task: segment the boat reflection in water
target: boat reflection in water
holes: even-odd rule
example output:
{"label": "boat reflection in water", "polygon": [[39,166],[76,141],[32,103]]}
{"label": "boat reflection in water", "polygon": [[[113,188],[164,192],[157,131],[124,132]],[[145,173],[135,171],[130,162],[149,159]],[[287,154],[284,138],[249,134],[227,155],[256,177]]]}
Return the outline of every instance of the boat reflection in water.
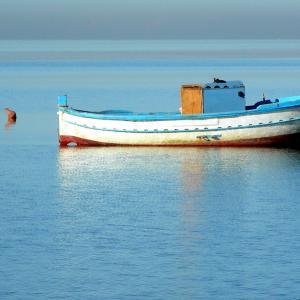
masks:
{"label": "boat reflection in water", "polygon": [[[82,249],[82,256],[88,263],[89,273],[105,282],[108,278],[116,280],[123,274],[128,274],[126,278],[132,278],[131,285],[141,289],[145,288],[144,284],[151,277],[152,286],[156,288],[162,280],[170,286],[175,282],[180,282],[175,291],[185,296],[187,291],[191,291],[190,298],[196,299],[192,294],[199,296],[211,289],[216,281],[227,287],[228,276],[232,282],[247,288],[250,278],[256,278],[257,283],[266,276],[270,276],[272,281],[278,277],[277,272],[270,274],[267,267],[261,270],[261,266],[276,263],[279,269],[286,265],[286,257],[273,250],[282,249],[283,253],[292,251],[290,245],[295,241],[290,232],[296,232],[299,224],[299,163],[300,153],[295,150],[284,149],[242,148],[137,148],[128,147],[81,148],[60,148],[58,156],[61,210],[62,224],[65,234],[63,241]],[[297,248],[292,255],[297,257]],[[259,269],[263,276],[257,276]]]}
{"label": "boat reflection in water", "polygon": [[6,129],[7,129],[15,125],[16,123],[16,121],[7,121],[4,126]]}
{"label": "boat reflection in water", "polygon": [[[59,166],[60,180],[61,184],[65,189],[69,188],[73,191],[83,189],[89,192],[98,190],[102,192],[107,191],[113,192],[115,189],[132,194],[137,191],[146,195],[153,194],[159,194],[161,190],[177,198],[196,198],[203,193],[203,181],[205,184],[204,188],[207,187],[206,181],[211,179],[214,185],[219,176],[215,170],[225,169],[228,162],[228,168],[232,167],[232,163],[229,163],[227,154],[233,151],[224,148],[220,149],[216,148],[208,149],[191,148],[141,147],[136,148],[130,147],[108,147],[90,148],[70,147],[59,149]],[[241,149],[235,149],[236,152],[243,153]],[[120,192],[118,196],[122,196]]]}
{"label": "boat reflection in water", "polygon": [[[229,213],[238,208],[243,209],[250,209],[254,199],[263,196],[286,181],[290,174],[289,167],[293,167],[291,153],[297,161],[299,152],[287,149],[247,148],[211,148],[207,149],[197,148],[167,148],[155,147],[151,148],[143,147],[136,148],[130,147],[119,147],[89,148],[70,147],[59,149],[58,161],[61,190],[64,194],[64,199],[83,201],[99,201],[109,206],[111,201],[115,204],[119,203],[125,210],[133,203],[138,207],[151,206],[153,210],[163,207],[180,214],[184,223],[198,222],[202,210],[217,214],[220,208],[227,209]],[[278,164],[284,167],[281,171],[277,168]],[[287,169],[288,176],[284,175]],[[281,189],[280,193],[286,190]]]}

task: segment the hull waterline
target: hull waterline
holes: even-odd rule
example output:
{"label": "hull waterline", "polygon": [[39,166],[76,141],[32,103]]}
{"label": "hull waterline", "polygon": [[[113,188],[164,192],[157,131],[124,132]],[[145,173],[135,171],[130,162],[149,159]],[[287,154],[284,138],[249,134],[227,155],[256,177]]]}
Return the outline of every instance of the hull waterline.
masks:
{"label": "hull waterline", "polygon": [[66,146],[71,143],[81,146],[117,146],[121,145],[128,146],[194,146],[198,147],[217,146],[281,146],[286,145],[298,147],[300,132],[300,105],[295,105],[288,107],[265,111],[240,112],[217,115],[198,115],[182,117],[178,114],[158,115],[105,115],[78,111],[70,109],[60,109],[59,114],[59,142],[61,146]]}
{"label": "hull waterline", "polygon": [[59,141],[61,147],[66,147],[73,143],[79,146],[84,147],[91,146],[89,147],[103,146],[128,146],[167,147],[173,146],[176,147],[266,147],[270,146],[279,147],[285,147],[283,146],[291,147],[300,148],[300,132],[295,134],[283,135],[279,136],[259,138],[253,139],[243,139],[236,141],[212,141],[204,143],[198,143],[190,144],[182,142],[182,143],[166,144],[128,144],[108,143],[95,141],[82,138],[74,136],[60,136]]}

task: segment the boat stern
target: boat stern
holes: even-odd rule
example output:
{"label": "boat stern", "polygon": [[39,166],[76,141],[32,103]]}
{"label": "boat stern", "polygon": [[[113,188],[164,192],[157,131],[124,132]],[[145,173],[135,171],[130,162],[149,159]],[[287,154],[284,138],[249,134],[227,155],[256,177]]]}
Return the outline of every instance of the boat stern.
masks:
{"label": "boat stern", "polygon": [[62,146],[67,145],[66,141],[65,143],[64,132],[64,115],[65,111],[68,107],[67,99],[67,95],[62,95],[64,96],[59,96],[57,101],[58,109],[58,113],[57,111],[58,117],[58,136],[59,144]]}

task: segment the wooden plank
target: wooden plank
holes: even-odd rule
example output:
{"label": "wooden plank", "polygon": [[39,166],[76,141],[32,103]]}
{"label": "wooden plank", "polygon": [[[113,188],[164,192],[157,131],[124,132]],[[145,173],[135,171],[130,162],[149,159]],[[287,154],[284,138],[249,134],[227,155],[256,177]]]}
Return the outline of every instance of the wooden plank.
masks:
{"label": "wooden plank", "polygon": [[199,114],[203,113],[203,87],[200,85],[193,84],[191,85],[183,85],[181,88],[181,113],[184,114]]}

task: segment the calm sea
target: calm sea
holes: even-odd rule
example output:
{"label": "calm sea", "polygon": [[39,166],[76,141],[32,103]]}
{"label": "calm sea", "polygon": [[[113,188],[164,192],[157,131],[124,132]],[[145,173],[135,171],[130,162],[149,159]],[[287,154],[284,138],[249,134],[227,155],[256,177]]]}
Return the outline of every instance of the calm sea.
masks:
{"label": "calm sea", "polygon": [[58,95],[68,94],[71,107],[96,110],[113,109],[127,109],[135,111],[177,111],[179,106],[179,89],[181,84],[206,82],[215,77],[230,80],[240,79],[245,82],[248,104],[259,101],[264,93],[268,97],[300,95],[300,40],[256,40],[224,41],[204,40],[200,41],[0,41],[0,108],[11,107],[18,112],[18,122],[12,126],[5,126],[5,113],[0,115],[0,299],[205,299],[300,299],[300,151],[295,149],[249,148],[125,148],[75,148],[59,149],[57,139],[56,101]]}

